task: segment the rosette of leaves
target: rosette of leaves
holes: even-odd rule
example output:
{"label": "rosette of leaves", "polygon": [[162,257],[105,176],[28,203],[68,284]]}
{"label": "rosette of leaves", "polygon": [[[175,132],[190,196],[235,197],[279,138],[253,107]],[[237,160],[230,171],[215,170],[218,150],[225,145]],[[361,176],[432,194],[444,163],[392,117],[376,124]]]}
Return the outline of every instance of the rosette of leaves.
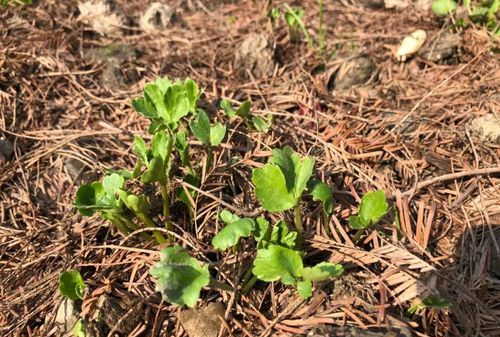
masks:
{"label": "rosette of leaves", "polygon": [[160,261],[153,266],[150,271],[151,275],[156,278],[156,291],[159,291],[165,301],[179,305],[185,305],[189,307],[194,307],[200,296],[201,289],[210,284],[210,274],[207,265],[202,265],[199,261],[192,257],[180,246],[174,246],[163,249],[161,253]]}
{"label": "rosette of leaves", "polygon": [[286,285],[295,285],[301,297],[305,299],[309,298],[312,294],[312,288],[313,282],[327,280],[327,279],[340,276],[343,272],[343,267],[340,265],[326,262],[322,262],[312,267],[304,267],[302,259],[302,253],[296,250],[278,245],[271,244],[266,248],[262,248],[257,251],[257,256],[254,262],[252,272],[258,279],[267,282],[279,281]]}
{"label": "rosette of leaves", "polygon": [[113,173],[104,177],[102,182],[96,181],[89,184],[81,185],[77,191],[74,206],[78,209],[79,213],[85,216],[91,216],[97,211],[101,216],[112,223],[125,235],[129,233],[129,230],[133,228],[132,221],[126,213],[122,203],[117,195],[118,190],[123,188],[125,180],[124,176],[117,173]]}
{"label": "rosette of leaves", "polygon": [[314,165],[314,159],[309,157],[300,158],[300,155],[294,152],[288,146],[283,149],[274,149],[273,154],[269,161],[264,167],[260,168],[254,169],[252,175],[252,181],[255,186],[255,195],[265,210],[272,212],[279,212],[294,208],[294,212],[295,226],[299,232],[303,232],[299,204],[303,193],[312,174]]}
{"label": "rosette of leaves", "polygon": [[166,77],[164,78],[158,77],[155,82],[147,84],[144,89],[143,96],[132,101],[132,105],[135,110],[152,121],[148,132],[153,133],[166,128],[173,131],[178,127],[179,121],[190,113],[194,113],[196,109],[199,93],[197,84],[192,79],[187,79],[183,82],[179,81],[172,81]]}
{"label": "rosette of leaves", "polygon": [[364,195],[360,203],[358,215],[350,216],[349,221],[349,226],[354,229],[358,230],[355,241],[359,240],[359,238],[364,231],[369,228],[376,225],[388,212],[388,206],[384,190],[379,190],[377,191],[369,192]]}

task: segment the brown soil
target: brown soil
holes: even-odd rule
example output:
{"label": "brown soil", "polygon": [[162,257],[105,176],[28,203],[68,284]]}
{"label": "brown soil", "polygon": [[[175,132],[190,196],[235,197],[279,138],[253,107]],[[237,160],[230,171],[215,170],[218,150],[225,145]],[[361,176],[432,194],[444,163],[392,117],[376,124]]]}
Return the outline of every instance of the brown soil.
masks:
{"label": "brown soil", "polygon": [[[217,113],[216,104],[221,97],[241,102],[252,100],[252,114],[275,117],[269,134],[239,131],[232,123],[225,143],[216,153],[215,169],[206,173],[202,188],[206,193],[197,197],[194,222],[179,215],[177,232],[191,245],[190,250],[204,262],[212,262],[219,278],[233,285],[240,277],[242,267],[232,254],[214,254],[209,243],[216,231],[216,214],[223,210],[222,201],[248,213],[258,214],[250,180],[252,168],[266,161],[271,148],[289,145],[296,151],[316,157],[316,175],[333,187],[336,204],[330,223],[330,238],[322,227],[317,204],[309,200],[302,204],[307,235],[303,246],[313,258],[317,253],[346,267],[345,278],[316,285],[312,299],[301,301],[293,288],[258,283],[248,295],[239,297],[223,291],[204,290],[200,303],[223,302],[225,311],[221,335],[252,336],[306,334],[319,325],[354,331],[378,327],[410,330],[415,336],[500,336],[499,283],[500,232],[500,147],[496,141],[480,140],[471,129],[472,120],[487,114],[499,119],[500,66],[497,43],[482,27],[470,27],[457,33],[430,12],[386,10],[370,1],[325,1],[326,54],[310,48],[305,40],[293,44],[283,20],[273,28],[267,21],[268,1],[169,1],[176,14],[165,31],[145,34],[138,29],[139,15],[149,6],[147,1],[114,0],[112,8],[125,18],[117,36],[100,36],[79,20],[76,1],[34,1],[33,5],[0,9],[0,287],[0,336],[61,336],[54,320],[62,299],[57,289],[59,273],[77,268],[86,280],[87,290],[82,309],[87,318],[94,316],[104,295],[116,299],[133,298],[140,308],[118,304],[120,316],[135,315],[132,336],[186,336],[177,316],[178,308],[162,302],[147,271],[158,258],[158,247],[135,236],[126,240],[105,221],[97,217],[81,218],[72,206],[78,184],[103,175],[107,169],[131,168],[135,159],[130,149],[134,134],[146,135],[147,121],[131,109],[130,100],[140,94],[145,84],[160,75],[183,79],[189,76],[204,88],[203,103]],[[346,222],[366,190],[384,189],[398,212],[400,231],[389,220],[355,245]],[[235,52],[249,34],[265,34],[273,43],[275,65],[257,73],[235,68]],[[460,41],[458,47],[434,49],[446,57],[415,56],[400,64],[392,55],[402,37],[418,29],[426,30],[428,38]],[[361,74],[341,91],[331,87],[340,68],[345,76],[358,68],[342,68],[351,55],[363,55],[374,63],[367,67],[374,75]],[[436,293],[451,300],[450,308],[425,310],[411,316],[406,311],[414,302]],[[303,1],[304,21],[312,37],[318,36],[318,1]],[[227,171],[227,158],[239,156],[242,162],[231,172]],[[118,319],[105,333],[120,333],[123,323]]]}

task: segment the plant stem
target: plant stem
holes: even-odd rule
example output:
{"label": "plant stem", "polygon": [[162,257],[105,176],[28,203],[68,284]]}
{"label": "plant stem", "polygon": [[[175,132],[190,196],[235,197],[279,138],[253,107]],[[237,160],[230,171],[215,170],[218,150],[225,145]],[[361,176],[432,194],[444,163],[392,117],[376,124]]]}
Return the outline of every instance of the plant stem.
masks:
{"label": "plant stem", "polygon": [[356,233],[354,238],[353,239],[354,243],[356,244],[360,239],[362,235],[365,231],[367,229],[358,229]]}
{"label": "plant stem", "polygon": [[[133,231],[138,230],[141,228],[137,225],[130,219],[125,216],[120,216],[120,220],[131,230]],[[150,240],[151,238],[152,237],[148,234],[143,232],[139,234],[146,240]]]}
{"label": "plant stem", "polygon": [[[136,213],[137,217],[147,225],[145,226],[151,227],[149,228],[154,228],[156,227],[154,223],[149,216],[144,213]],[[162,244],[166,242],[166,240],[162,233],[158,231],[153,231],[153,235],[158,243],[158,244]]]}
{"label": "plant stem", "polygon": [[[169,219],[170,219],[169,199],[168,190],[166,185],[160,184],[160,192],[162,196],[162,207],[163,205],[162,213],[165,218],[165,226],[167,230],[172,231],[172,224]],[[173,237],[171,233],[168,233],[168,238],[170,243],[174,242],[173,241]]]}
{"label": "plant stem", "polygon": [[331,237],[331,232],[329,226],[329,219],[328,214],[323,208],[323,225],[326,233],[328,237]]}
{"label": "plant stem", "polygon": [[294,10],[287,4],[284,4],[285,7],[288,12],[294,17],[302,31],[305,37],[307,42],[311,48],[314,48],[314,42],[311,38],[304,25],[303,21],[296,15]]}
{"label": "plant stem", "polygon": [[124,235],[128,235],[130,231],[129,230],[121,220],[117,218],[115,218],[112,220],[111,221],[115,227],[117,227],[120,232]]}
{"label": "plant stem", "polygon": [[256,276],[254,275],[252,275],[252,276],[243,286],[241,290],[241,293],[244,295],[248,293],[250,291],[257,281],[258,280]]}
{"label": "plant stem", "polygon": [[207,153],[207,159],[206,168],[206,172],[210,171],[211,167],[212,167],[213,159],[213,151],[211,146],[208,146]]}
{"label": "plant stem", "polygon": [[216,288],[227,291],[232,292],[233,292],[233,288],[222,282],[220,282],[216,280],[211,278],[210,282],[210,286],[214,288]]}
{"label": "plant stem", "polygon": [[299,203],[297,203],[297,204],[294,208],[294,223],[297,231],[300,235],[303,232],[302,219]]}

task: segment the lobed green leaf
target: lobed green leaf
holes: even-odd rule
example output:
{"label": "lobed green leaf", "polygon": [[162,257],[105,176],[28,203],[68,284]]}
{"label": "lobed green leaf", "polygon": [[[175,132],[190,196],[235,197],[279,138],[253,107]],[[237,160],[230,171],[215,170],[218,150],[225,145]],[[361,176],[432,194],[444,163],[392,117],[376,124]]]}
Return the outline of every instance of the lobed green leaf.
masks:
{"label": "lobed green leaf", "polygon": [[270,282],[279,280],[284,284],[288,285],[297,283],[297,279],[301,277],[303,267],[302,258],[299,252],[288,248],[276,245],[270,245],[266,248],[258,249],[257,254],[252,271],[257,278],[263,281]]}
{"label": "lobed green leaf", "polygon": [[62,273],[59,278],[59,290],[62,295],[72,300],[76,300],[83,299],[83,295],[85,287],[84,281],[81,275],[78,271],[74,270],[70,270]]}

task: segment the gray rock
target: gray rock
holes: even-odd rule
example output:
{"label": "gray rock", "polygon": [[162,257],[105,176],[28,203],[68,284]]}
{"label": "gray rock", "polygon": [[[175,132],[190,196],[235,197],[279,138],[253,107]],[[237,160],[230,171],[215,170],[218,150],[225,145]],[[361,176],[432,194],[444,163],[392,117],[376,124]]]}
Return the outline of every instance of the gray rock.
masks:
{"label": "gray rock", "polygon": [[470,129],[473,135],[478,138],[481,142],[485,143],[489,143],[500,144],[500,119],[492,113],[490,113],[483,116],[474,119],[471,123]]}
{"label": "gray rock", "polygon": [[237,72],[244,77],[248,77],[247,70],[256,78],[261,78],[272,74],[275,66],[274,57],[274,50],[271,42],[262,34],[251,34],[237,47],[235,54],[235,60],[234,65]]}
{"label": "gray rock", "polygon": [[424,59],[435,63],[440,62],[447,60],[456,56],[459,48],[461,44],[461,38],[457,34],[447,33],[447,32],[438,36],[437,39],[428,39],[424,46],[418,51],[418,55]]}
{"label": "gray rock", "polygon": [[375,65],[371,59],[371,58],[365,55],[360,55],[345,60],[339,67],[334,76],[333,82],[330,78],[330,90],[347,90],[355,86],[364,85],[368,84],[368,82],[376,77],[377,73]]}
{"label": "gray rock", "polygon": [[156,31],[161,31],[167,28],[171,21],[174,13],[174,10],[169,5],[157,2],[152,2],[149,6],[142,16],[141,16],[139,24],[141,29],[148,33],[152,33]]}
{"label": "gray rock", "polygon": [[362,329],[354,327],[341,327],[341,328],[326,326],[318,326],[311,331],[307,336],[314,337],[380,337],[412,337],[412,335],[408,328],[402,328],[398,329],[396,328],[388,330],[383,328],[369,329]]}

